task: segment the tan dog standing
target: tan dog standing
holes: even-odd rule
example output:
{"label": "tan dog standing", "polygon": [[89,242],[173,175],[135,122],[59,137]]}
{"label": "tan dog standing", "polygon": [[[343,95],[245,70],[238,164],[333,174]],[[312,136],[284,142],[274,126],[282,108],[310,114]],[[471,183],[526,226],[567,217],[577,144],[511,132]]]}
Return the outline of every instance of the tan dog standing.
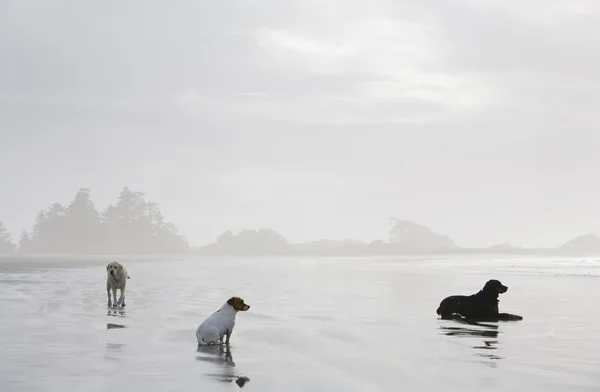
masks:
{"label": "tan dog standing", "polygon": [[[116,261],[113,261],[107,265],[106,269],[107,273],[107,283],[106,285],[108,301],[108,307],[121,305],[119,306],[125,307],[125,292],[127,279],[131,279],[128,275],[127,271],[123,265]],[[117,302],[116,293],[118,288],[120,291],[120,296]],[[113,301],[111,303],[111,290],[112,292]]]}

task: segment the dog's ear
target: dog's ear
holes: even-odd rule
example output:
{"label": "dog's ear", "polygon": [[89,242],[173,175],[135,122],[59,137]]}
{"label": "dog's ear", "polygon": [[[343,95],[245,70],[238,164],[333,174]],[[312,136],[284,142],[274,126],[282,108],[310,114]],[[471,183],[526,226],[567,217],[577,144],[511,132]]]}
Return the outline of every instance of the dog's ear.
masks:
{"label": "dog's ear", "polygon": [[227,304],[233,306],[234,306],[235,300],[234,296],[233,298],[232,296],[229,300],[228,298]]}
{"label": "dog's ear", "polygon": [[109,269],[110,264],[109,263],[106,267],[106,271],[110,270]]}
{"label": "dog's ear", "polygon": [[495,279],[494,279],[487,281],[483,289],[484,292],[492,294],[499,294],[501,293],[504,286],[503,286],[501,282]]}
{"label": "dog's ear", "polygon": [[488,280],[485,284],[483,288],[483,291],[487,293],[491,293],[499,291],[498,290],[497,285],[496,285],[494,280]]}
{"label": "dog's ear", "polygon": [[123,267],[121,264],[118,264],[118,268],[117,266],[118,271],[122,271]]}
{"label": "dog's ear", "polygon": [[503,287],[503,286],[501,282],[497,280],[494,280],[494,289],[500,293]]}

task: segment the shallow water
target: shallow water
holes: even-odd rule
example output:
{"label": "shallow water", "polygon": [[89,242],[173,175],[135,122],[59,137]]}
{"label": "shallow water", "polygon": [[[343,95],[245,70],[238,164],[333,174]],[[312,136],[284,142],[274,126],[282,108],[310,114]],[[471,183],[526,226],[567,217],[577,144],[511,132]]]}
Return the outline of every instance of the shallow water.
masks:
{"label": "shallow water", "polygon": [[[243,391],[567,391],[600,391],[600,307],[600,261],[592,260],[479,259],[469,258],[408,259],[222,258],[173,261],[126,261],[130,276],[125,309],[107,309],[104,264],[99,262],[55,266],[14,262],[0,264],[0,303],[3,313],[0,325],[0,391],[199,391],[237,391],[237,376],[249,377]],[[500,311],[523,315],[524,320],[475,326],[438,320],[434,310],[445,295],[475,293],[489,278],[497,278],[510,288],[501,298]],[[241,295],[252,308],[238,316],[229,351],[213,347],[197,352],[195,327],[232,295]]]}

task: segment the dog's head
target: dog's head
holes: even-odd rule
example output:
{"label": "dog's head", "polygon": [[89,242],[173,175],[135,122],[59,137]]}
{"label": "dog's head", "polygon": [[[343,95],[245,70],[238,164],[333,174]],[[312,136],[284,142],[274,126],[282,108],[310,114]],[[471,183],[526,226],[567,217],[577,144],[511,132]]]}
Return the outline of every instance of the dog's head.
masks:
{"label": "dog's head", "polygon": [[231,306],[237,311],[247,311],[250,307],[249,305],[245,303],[243,299],[239,297],[231,297],[227,302],[227,304]]}
{"label": "dog's head", "polygon": [[122,271],[123,267],[121,264],[115,261],[113,261],[107,265],[106,270],[111,276],[116,277]]}
{"label": "dog's head", "polygon": [[494,279],[487,281],[482,291],[487,294],[497,297],[500,295],[498,294],[505,293],[508,289],[508,287],[503,285],[500,281]]}

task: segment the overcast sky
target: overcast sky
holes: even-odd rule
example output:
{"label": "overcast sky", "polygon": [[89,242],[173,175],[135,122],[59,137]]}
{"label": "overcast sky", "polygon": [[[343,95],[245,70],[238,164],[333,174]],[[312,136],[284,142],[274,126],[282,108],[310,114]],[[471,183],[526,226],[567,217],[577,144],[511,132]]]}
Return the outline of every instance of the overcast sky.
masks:
{"label": "overcast sky", "polygon": [[347,0],[93,1],[1,0],[0,15],[0,217],[15,235],[32,225],[36,212],[56,201],[68,204],[80,187],[89,187],[99,209],[114,202],[123,185],[146,193],[195,246],[209,242],[226,229],[270,227],[294,242],[322,238],[386,239],[390,217],[409,218],[450,236],[463,246],[483,246],[506,241],[516,245],[556,245],[578,234],[600,231],[600,103],[600,2],[593,0]]}

